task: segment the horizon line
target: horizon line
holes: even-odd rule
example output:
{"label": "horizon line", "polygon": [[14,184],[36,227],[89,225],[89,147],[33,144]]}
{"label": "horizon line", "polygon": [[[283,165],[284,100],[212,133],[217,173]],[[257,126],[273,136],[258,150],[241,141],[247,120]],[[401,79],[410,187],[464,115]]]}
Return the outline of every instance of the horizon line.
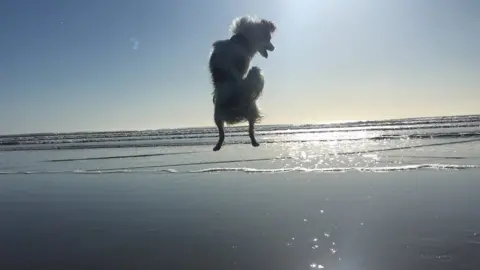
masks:
{"label": "horizon line", "polygon": [[[197,129],[205,129],[216,128],[213,124],[208,126],[177,127],[168,128],[148,129],[150,128],[140,129],[128,129],[106,130],[80,130],[76,131],[56,132],[37,132],[15,133],[0,133],[0,138],[21,136],[30,135],[28,136],[51,135],[83,134],[96,133],[103,133],[126,132],[158,131],[165,130],[174,130]],[[424,116],[393,118],[367,119],[368,120],[350,120],[328,121],[320,122],[316,123],[294,124],[259,124],[256,126],[296,126],[301,127],[301,126],[324,125],[355,123],[375,122],[390,121],[403,121],[413,119],[431,118],[454,117],[461,117],[476,116],[480,117],[480,114],[453,114],[451,115]],[[235,125],[235,127],[246,127],[246,124],[242,124],[240,125]],[[226,126],[226,130],[234,127],[232,126]]]}

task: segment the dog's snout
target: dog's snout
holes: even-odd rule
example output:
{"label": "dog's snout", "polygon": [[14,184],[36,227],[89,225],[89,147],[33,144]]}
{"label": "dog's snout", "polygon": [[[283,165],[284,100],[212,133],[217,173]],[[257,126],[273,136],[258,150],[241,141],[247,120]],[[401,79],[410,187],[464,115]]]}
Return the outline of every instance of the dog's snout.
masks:
{"label": "dog's snout", "polygon": [[275,46],[271,43],[268,43],[266,49],[270,51],[274,51],[275,50]]}

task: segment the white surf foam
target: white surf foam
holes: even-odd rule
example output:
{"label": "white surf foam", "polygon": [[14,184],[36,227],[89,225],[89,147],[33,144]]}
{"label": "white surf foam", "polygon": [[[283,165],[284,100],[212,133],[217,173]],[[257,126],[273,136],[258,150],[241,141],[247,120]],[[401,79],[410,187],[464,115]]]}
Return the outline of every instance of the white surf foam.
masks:
{"label": "white surf foam", "polygon": [[476,169],[480,168],[480,165],[471,164],[471,165],[464,164],[460,165],[456,164],[417,164],[413,165],[390,166],[382,167],[341,167],[319,168],[312,168],[298,167],[284,168],[264,169],[244,167],[211,168],[207,168],[199,170],[183,171],[178,171],[174,169],[146,169],[142,170],[136,169],[126,169],[84,170],[62,171],[0,171],[0,175],[36,174],[93,174],[136,173],[213,173],[232,172],[255,173],[283,173],[287,172],[318,173],[324,173],[363,172],[381,173],[420,170],[446,170],[455,171],[469,169]]}
{"label": "white surf foam", "polygon": [[468,165],[446,164],[416,164],[414,165],[391,166],[383,167],[347,167],[325,168],[314,168],[294,167],[290,168],[268,169],[242,168],[211,168],[194,171],[190,171],[193,173],[203,173],[226,172],[234,172],[257,173],[271,173],[294,172],[348,172],[352,171],[363,172],[386,172],[407,171],[423,169],[438,170],[454,170],[471,169],[480,168],[480,165]]}

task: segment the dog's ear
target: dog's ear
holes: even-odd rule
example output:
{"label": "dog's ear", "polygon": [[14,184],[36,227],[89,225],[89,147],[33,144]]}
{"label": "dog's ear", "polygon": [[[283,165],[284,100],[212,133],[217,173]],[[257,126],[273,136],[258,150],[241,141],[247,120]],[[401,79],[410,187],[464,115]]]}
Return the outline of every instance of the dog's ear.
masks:
{"label": "dog's ear", "polygon": [[261,22],[263,25],[267,26],[267,27],[271,33],[275,32],[276,28],[275,22],[274,24],[273,22],[268,20],[262,19]]}

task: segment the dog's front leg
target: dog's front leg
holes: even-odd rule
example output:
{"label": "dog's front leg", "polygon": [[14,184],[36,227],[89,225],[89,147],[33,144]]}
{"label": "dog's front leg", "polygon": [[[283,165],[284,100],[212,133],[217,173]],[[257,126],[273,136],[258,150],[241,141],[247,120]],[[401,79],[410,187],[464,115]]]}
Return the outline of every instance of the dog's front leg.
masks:
{"label": "dog's front leg", "polygon": [[251,120],[249,120],[249,138],[250,136],[252,146],[257,147],[259,146],[259,144],[256,140],[254,133],[254,127],[255,121]]}
{"label": "dog's front leg", "polygon": [[218,129],[219,134],[219,138],[217,143],[215,147],[214,146],[213,151],[218,151],[222,147],[224,140],[224,122],[220,120],[216,119],[215,122]]}

